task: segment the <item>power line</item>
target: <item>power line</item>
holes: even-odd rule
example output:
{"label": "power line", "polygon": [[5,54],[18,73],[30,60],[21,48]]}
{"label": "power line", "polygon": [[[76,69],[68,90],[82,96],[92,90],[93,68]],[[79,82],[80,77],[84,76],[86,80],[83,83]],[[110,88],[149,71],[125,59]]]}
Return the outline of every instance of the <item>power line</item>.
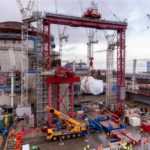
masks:
{"label": "power line", "polygon": [[121,21],[109,8],[103,3],[104,2],[100,0],[103,5],[110,11],[117,20]]}

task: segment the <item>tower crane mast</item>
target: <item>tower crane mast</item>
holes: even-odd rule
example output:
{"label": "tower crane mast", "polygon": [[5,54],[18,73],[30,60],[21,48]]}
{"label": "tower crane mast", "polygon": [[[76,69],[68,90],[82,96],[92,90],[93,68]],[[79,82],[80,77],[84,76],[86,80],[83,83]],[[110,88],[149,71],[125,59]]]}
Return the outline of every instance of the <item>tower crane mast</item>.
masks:
{"label": "tower crane mast", "polygon": [[111,35],[108,34],[107,30],[103,30],[104,34],[108,44],[107,53],[107,61],[106,76],[106,81],[107,85],[106,90],[106,105],[109,106],[110,106],[111,103],[115,103],[114,102],[116,98],[114,94],[113,96],[113,86],[112,82],[113,78],[113,71],[114,63],[113,58],[114,60],[113,56],[113,52],[115,48],[116,44],[114,41],[116,36],[116,32],[115,32]]}

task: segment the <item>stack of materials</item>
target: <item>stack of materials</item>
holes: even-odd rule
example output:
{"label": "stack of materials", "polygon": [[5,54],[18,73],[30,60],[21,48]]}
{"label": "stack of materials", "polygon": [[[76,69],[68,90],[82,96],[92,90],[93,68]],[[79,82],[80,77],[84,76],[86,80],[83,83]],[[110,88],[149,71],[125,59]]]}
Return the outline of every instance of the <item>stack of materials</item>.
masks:
{"label": "stack of materials", "polygon": [[134,114],[130,114],[124,115],[124,122],[125,124],[129,124],[129,118],[132,117],[136,117],[140,119],[141,119],[141,116],[135,113]]}
{"label": "stack of materials", "polygon": [[34,127],[34,114],[30,114],[32,115],[29,115],[29,127]]}
{"label": "stack of materials", "polygon": [[120,132],[131,140],[133,145],[138,144],[140,144],[141,143],[141,139],[139,138],[135,135],[124,129],[119,129],[119,133]]}
{"label": "stack of materials", "polygon": [[116,138],[120,141],[123,140],[121,141],[126,142],[130,144],[131,142],[133,145],[134,146],[141,143],[141,139],[140,139],[133,134],[128,131],[125,129],[120,129],[118,130],[114,130],[110,132],[110,137],[118,137]]}
{"label": "stack of materials", "polygon": [[77,117],[78,119],[82,119],[85,114],[84,111],[77,111],[76,114],[77,112]]}
{"label": "stack of materials", "polygon": [[129,124],[134,127],[139,126],[141,126],[141,120],[139,118],[135,117],[130,117],[129,120]]}
{"label": "stack of materials", "polygon": [[87,104],[89,105],[85,105],[87,106],[89,110],[94,111],[96,110],[100,111],[99,108],[99,106],[97,105]]}

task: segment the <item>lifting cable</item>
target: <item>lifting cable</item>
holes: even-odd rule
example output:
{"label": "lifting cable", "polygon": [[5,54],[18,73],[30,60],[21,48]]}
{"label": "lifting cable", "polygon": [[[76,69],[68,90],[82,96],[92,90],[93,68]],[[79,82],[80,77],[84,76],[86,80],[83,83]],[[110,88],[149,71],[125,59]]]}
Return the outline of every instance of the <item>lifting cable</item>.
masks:
{"label": "lifting cable", "polygon": [[121,22],[121,21],[110,9],[106,6],[102,0],[100,0],[103,5],[110,11],[117,20]]}

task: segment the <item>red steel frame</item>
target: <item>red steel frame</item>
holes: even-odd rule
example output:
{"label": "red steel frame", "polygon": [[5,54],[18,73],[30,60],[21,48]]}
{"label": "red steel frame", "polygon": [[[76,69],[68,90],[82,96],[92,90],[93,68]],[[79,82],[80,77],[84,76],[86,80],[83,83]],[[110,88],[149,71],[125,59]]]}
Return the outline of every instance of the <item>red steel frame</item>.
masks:
{"label": "red steel frame", "polygon": [[43,24],[43,71],[49,71],[50,69],[50,23],[48,21],[44,21]]}
{"label": "red steel frame", "polygon": [[[94,20],[87,18],[78,17],[63,15],[48,13],[46,14],[46,18],[43,23],[43,26],[52,24],[56,24],[67,25],[74,27],[83,27],[94,28],[102,30],[104,29],[113,30],[117,30],[117,72],[117,102],[118,112],[121,113],[122,113],[123,110],[122,103],[124,103],[124,99],[121,100],[121,96],[124,95],[125,95],[125,91],[121,90],[123,86],[124,88],[125,86],[125,32],[127,28],[127,24],[123,22],[118,22],[103,20]],[[46,44],[43,41],[43,56],[45,56],[46,49],[44,45]],[[51,104],[51,92],[50,94],[51,87],[49,90],[49,104]],[[71,96],[72,100],[72,108],[73,108],[73,99],[73,95]],[[49,27],[47,31],[49,32],[48,35],[50,35],[50,27]],[[45,34],[45,28],[43,27],[43,34]],[[50,53],[50,46],[46,48],[48,48],[48,52]],[[44,65],[43,71],[45,68],[44,59],[43,62],[43,67]],[[71,114],[72,118],[73,116],[73,109],[72,109]],[[62,81],[58,83],[60,83],[64,82],[63,78],[62,77]],[[73,93],[73,83],[71,92]],[[49,71],[50,69],[50,63],[49,64]],[[50,62],[50,58],[47,60]],[[45,57],[44,58],[45,60]],[[59,96],[58,97],[59,99]]]}
{"label": "red steel frame", "polygon": [[[117,31],[117,111],[118,109],[121,114],[124,109],[125,107],[125,99],[120,98],[123,96],[124,98],[125,92],[125,30],[121,30]],[[121,91],[122,86],[123,88]]]}
{"label": "red steel frame", "polygon": [[[62,103],[68,115],[72,118],[74,118],[74,82],[80,82],[80,77],[67,78],[65,77],[61,78],[55,77],[47,77],[46,80],[47,83],[49,83],[49,87],[48,91],[49,101],[48,105],[51,107],[53,107],[53,100],[51,99],[51,95],[52,89],[56,92],[57,96],[57,109],[59,112],[59,107],[61,103]],[[70,86],[71,84],[71,115],[68,111],[66,107],[63,102],[63,99],[68,90]],[[62,83],[69,83],[69,84],[65,92],[64,91],[64,96],[63,94],[62,98],[60,98],[59,91],[59,84]],[[53,117],[50,112],[49,114],[48,112],[48,123],[49,127],[52,127],[52,117]],[[55,82],[57,85],[57,90],[55,89],[54,84]]]}

